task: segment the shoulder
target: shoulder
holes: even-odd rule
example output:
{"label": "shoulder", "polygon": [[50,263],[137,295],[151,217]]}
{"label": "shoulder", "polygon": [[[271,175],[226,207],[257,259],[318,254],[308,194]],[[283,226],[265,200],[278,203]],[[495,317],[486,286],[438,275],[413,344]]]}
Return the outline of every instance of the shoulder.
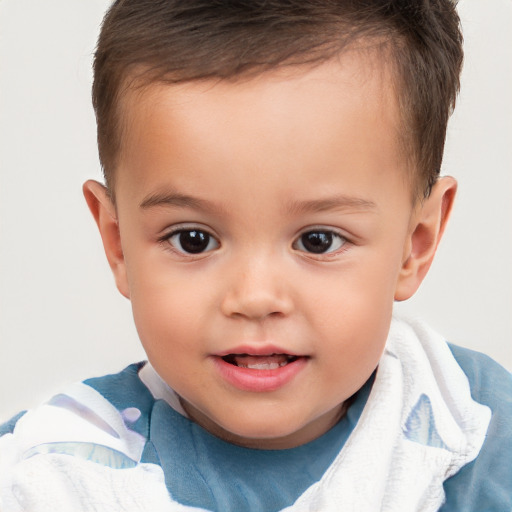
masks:
{"label": "shoulder", "polygon": [[[83,452],[84,447],[89,447],[90,453],[102,451],[97,446],[108,447],[112,453],[119,452],[131,458],[138,454],[147,437],[149,415],[154,402],[151,394],[138,377],[138,371],[142,364],[133,364],[116,374],[91,379],[69,386],[65,391],[54,396],[45,403],[27,412],[20,413],[0,427],[0,440],[3,446],[11,445],[11,454],[18,454],[12,462],[21,461],[36,454],[49,452],[76,455]],[[119,455],[119,461],[124,459]]]}
{"label": "shoulder", "polygon": [[109,510],[131,510],[144,505],[146,510],[168,510],[169,496],[165,486],[163,471],[148,439],[150,420],[155,400],[138,375],[142,364],[134,364],[119,373],[88,380],[71,386],[45,403],[15,418],[4,426],[0,441],[0,509],[17,511],[22,500],[25,510],[55,510],[55,496],[59,501],[59,510],[103,510],[106,504],[103,497],[108,497]]}
{"label": "shoulder", "polygon": [[[512,436],[512,374],[491,358],[479,352],[448,344],[452,353],[468,379],[473,399],[478,402],[489,407],[493,413],[486,443],[491,442],[496,439],[505,438],[510,440]],[[512,450],[512,443],[508,446]]]}
{"label": "shoulder", "polygon": [[4,423],[0,425],[0,437],[5,436],[3,435],[8,434],[12,433],[18,421],[19,420],[24,416],[27,411],[21,411],[10,419]]}
{"label": "shoulder", "polygon": [[[107,400],[120,410],[124,407],[135,402],[140,403],[151,402],[150,393],[138,377],[138,372],[144,365],[144,363],[135,363],[130,365],[123,370],[114,374],[110,374],[85,380],[82,384],[86,385],[100,394]],[[4,423],[0,425],[0,436],[13,432],[18,422],[28,411],[22,411]],[[52,397],[48,402],[49,404],[56,402],[55,397]],[[67,394],[65,389],[63,394]]]}
{"label": "shoulder", "polygon": [[512,398],[512,374],[491,358],[482,353],[452,344],[448,344],[455,358],[467,376],[470,384],[472,393],[475,400],[479,397],[487,403],[491,408],[500,406],[499,398],[508,398],[509,405]]}
{"label": "shoulder", "polygon": [[449,345],[455,358],[467,377],[473,399],[491,409],[492,415],[484,444],[477,458],[445,482],[446,502],[441,511],[446,512],[472,512],[481,511],[498,512],[512,509],[512,374],[492,359],[481,353],[453,345]]}

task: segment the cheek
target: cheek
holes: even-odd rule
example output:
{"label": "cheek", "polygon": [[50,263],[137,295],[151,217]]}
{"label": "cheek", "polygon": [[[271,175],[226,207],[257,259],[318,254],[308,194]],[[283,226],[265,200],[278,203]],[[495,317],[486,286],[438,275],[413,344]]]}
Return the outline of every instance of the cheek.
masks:
{"label": "cheek", "polygon": [[134,319],[141,341],[148,353],[153,352],[172,351],[177,354],[186,349],[191,350],[193,346],[190,341],[198,338],[200,333],[198,317],[198,312],[206,309],[205,300],[200,293],[201,287],[195,286],[188,280],[178,274],[174,275],[170,273],[168,268],[160,268],[157,264],[147,266],[136,273],[137,278],[131,282],[131,299]]}
{"label": "cheek", "polygon": [[388,335],[391,316],[364,314],[354,315],[350,310],[345,313],[338,315],[338,320],[329,334],[330,342],[322,352],[322,361],[325,365],[322,371],[325,385],[338,391],[343,390],[343,399],[347,398],[360,389],[376,368],[382,355]]}
{"label": "cheek", "polygon": [[379,265],[379,261],[352,269],[348,272],[341,272],[323,288],[324,293],[318,295],[313,302],[318,305],[318,314],[315,324],[315,330],[323,335],[325,342],[323,356],[331,370],[328,378],[335,379],[343,378],[350,389],[355,392],[367,379],[378,363],[385,345],[391,320],[393,305],[395,270],[392,265]]}
{"label": "cheek", "polygon": [[379,324],[390,317],[392,309],[395,286],[398,274],[398,267],[397,258],[387,257],[381,252],[377,257],[370,251],[365,252],[361,251],[356,261],[335,271],[325,275],[314,283],[309,279],[307,285],[313,293],[309,294],[311,304],[316,304],[324,317],[323,323],[339,325],[340,321],[348,329],[351,325],[360,327],[369,324]]}

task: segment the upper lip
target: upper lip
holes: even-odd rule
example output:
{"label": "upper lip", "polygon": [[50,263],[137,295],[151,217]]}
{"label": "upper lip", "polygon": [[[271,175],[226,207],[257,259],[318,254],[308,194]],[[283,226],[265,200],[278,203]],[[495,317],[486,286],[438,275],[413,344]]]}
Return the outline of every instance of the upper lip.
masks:
{"label": "upper lip", "polygon": [[303,355],[275,345],[267,344],[258,345],[248,344],[243,344],[215,354],[217,357],[223,357],[234,354],[256,356],[270,356],[276,354],[281,354],[298,357]]}

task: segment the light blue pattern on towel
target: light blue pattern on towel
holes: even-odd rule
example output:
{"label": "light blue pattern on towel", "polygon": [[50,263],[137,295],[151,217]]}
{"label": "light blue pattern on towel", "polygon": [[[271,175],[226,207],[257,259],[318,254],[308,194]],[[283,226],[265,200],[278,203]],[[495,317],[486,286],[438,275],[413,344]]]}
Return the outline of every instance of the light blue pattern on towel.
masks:
{"label": "light blue pattern on towel", "polygon": [[436,428],[431,402],[427,395],[422,394],[415,405],[412,409],[408,417],[403,430],[405,435],[409,440],[424,445],[438,448],[447,449],[446,445],[443,441]]}
{"label": "light blue pattern on towel", "polygon": [[95,412],[88,407],[69,396],[64,394],[58,394],[51,399],[47,404],[53,406],[62,408],[67,410],[86,420],[90,423],[94,425],[115,438],[120,439],[119,434],[102,418]]}
{"label": "light blue pattern on towel", "polygon": [[47,443],[36,446],[29,450],[24,455],[25,459],[42,454],[54,454],[69,455],[77,457],[105,466],[115,469],[127,469],[135,467],[138,463],[126,455],[112,448],[106,446],[93,443],[83,442],[58,442],[54,443]]}

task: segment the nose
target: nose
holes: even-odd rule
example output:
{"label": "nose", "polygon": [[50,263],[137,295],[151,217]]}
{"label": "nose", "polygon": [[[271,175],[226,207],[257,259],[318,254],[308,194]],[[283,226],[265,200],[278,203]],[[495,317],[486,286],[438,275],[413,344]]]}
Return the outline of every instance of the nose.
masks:
{"label": "nose", "polygon": [[221,306],[223,314],[232,318],[244,318],[255,321],[260,321],[269,317],[289,316],[293,308],[293,302],[290,289],[283,271],[276,262],[276,258],[270,256],[264,257],[260,256],[244,258],[243,262],[239,259],[226,275],[226,289]]}

